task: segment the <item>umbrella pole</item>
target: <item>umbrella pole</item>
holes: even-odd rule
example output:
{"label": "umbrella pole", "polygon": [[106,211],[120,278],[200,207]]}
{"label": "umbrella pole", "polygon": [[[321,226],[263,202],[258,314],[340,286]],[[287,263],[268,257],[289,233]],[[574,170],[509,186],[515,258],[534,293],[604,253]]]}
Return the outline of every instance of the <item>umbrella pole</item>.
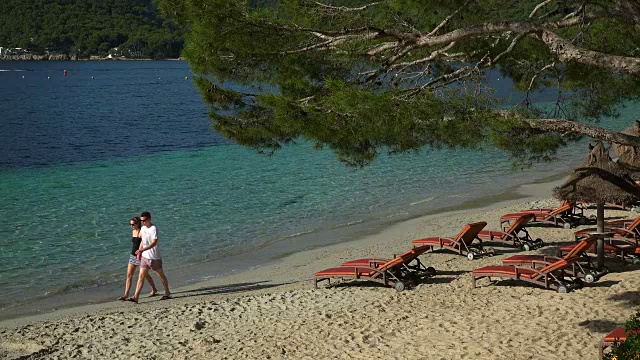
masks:
{"label": "umbrella pole", "polygon": [[[604,235],[599,235],[597,242],[597,268],[601,270],[604,266]],[[604,234],[604,203],[598,201],[597,206],[597,232],[600,234]]]}

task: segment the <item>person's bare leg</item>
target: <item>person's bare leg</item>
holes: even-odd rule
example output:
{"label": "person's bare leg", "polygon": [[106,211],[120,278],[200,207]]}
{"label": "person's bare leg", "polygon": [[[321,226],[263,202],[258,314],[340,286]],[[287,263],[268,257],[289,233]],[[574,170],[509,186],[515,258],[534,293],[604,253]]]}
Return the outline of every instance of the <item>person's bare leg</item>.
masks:
{"label": "person's bare leg", "polygon": [[133,299],[137,302],[143,286],[145,278],[148,274],[148,269],[141,267],[139,273],[139,275],[136,290]]}
{"label": "person's bare leg", "polygon": [[149,272],[146,276],[145,278],[149,283],[152,289],[148,296],[155,296],[158,290],[157,289],[154,281]]}
{"label": "person's bare leg", "polygon": [[136,265],[130,264],[128,264],[125,287],[124,298],[128,298],[131,287],[132,279],[134,273],[136,268]]}
{"label": "person's bare leg", "polygon": [[171,293],[169,289],[168,281],[164,273],[162,268],[154,271],[158,274],[158,275],[160,278],[163,285],[164,291],[164,295],[166,296],[170,296]]}

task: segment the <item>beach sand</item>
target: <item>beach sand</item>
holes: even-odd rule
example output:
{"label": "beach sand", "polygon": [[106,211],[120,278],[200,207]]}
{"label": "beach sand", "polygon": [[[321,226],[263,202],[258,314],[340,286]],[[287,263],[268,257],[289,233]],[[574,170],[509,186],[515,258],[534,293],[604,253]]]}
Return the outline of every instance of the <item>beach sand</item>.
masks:
{"label": "beach sand", "polygon": [[[465,257],[448,253],[429,253],[420,257],[424,263],[437,269],[438,275],[423,282],[414,289],[401,292],[379,286],[357,282],[328,288],[313,289],[313,273],[351,259],[363,257],[387,257],[410,249],[412,239],[430,236],[453,236],[467,223],[483,220],[489,222],[487,229],[499,229],[499,216],[507,212],[533,207],[556,205],[558,201],[547,199],[553,184],[530,185],[521,189],[526,199],[491,205],[487,208],[461,210],[416,218],[393,225],[376,234],[352,241],[293,254],[274,264],[263,266],[244,272],[173,290],[173,300],[158,302],[156,298],[142,298],[140,304],[114,302],[64,310],[42,315],[8,320],[0,323],[0,358],[190,359],[369,359],[373,358],[446,359],[597,359],[599,340],[613,328],[622,325],[640,306],[640,266],[611,261],[608,265],[613,271],[594,283],[566,295],[520,283],[505,281],[494,284],[482,279],[477,289],[471,289],[471,270],[487,265],[499,265],[504,257],[524,251],[494,245],[499,255],[470,261]],[[532,238],[541,238],[551,245],[529,252],[555,255],[554,245],[571,243],[574,230],[549,227],[530,227]],[[636,213],[607,210],[607,218],[634,217]]]}

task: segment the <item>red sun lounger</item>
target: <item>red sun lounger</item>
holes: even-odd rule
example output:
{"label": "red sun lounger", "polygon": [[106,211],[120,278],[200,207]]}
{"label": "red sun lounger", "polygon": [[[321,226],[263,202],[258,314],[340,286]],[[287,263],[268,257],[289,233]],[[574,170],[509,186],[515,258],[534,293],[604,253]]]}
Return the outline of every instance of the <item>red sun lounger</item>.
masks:
{"label": "red sun lounger", "polygon": [[326,269],[315,273],[315,287],[317,288],[318,282],[326,280],[330,283],[332,278],[349,279],[357,279],[377,282],[387,286],[393,286],[397,291],[402,291],[410,285],[413,278],[407,270],[407,266],[419,256],[432,248],[429,246],[422,246],[411,249],[395,258],[377,266],[348,266]]}
{"label": "red sun lounger", "polygon": [[[426,267],[420,260],[418,256],[412,262],[405,262],[402,266],[407,278],[411,280],[411,285],[415,285],[421,278],[436,276],[436,270],[432,267]],[[363,267],[376,268],[390,261],[392,259],[378,258],[362,258],[360,259],[352,260],[342,263],[339,267]],[[413,251],[412,249],[407,252]]]}
{"label": "red sun lounger", "polygon": [[[635,219],[631,220],[623,220],[605,223],[605,232],[612,232],[615,234],[613,236],[614,240],[619,239],[631,239],[636,241],[640,239],[640,216]],[[589,234],[597,231],[597,228],[587,228],[575,232],[574,235],[576,241],[588,236]]]}
{"label": "red sun lounger", "polygon": [[629,335],[633,333],[640,334],[640,330],[632,330],[629,332],[626,331],[625,328],[616,328],[604,337],[601,342],[599,349],[599,359],[603,359],[605,351],[608,348],[614,343],[623,341],[627,339]]}
{"label": "red sun lounger", "polygon": [[[574,247],[570,252],[566,254],[564,258],[569,258],[575,256],[581,257],[580,261],[574,263],[566,270],[569,275],[574,277],[583,278],[585,282],[590,283],[595,281],[608,272],[606,270],[598,272],[592,264],[588,255],[586,255],[586,250],[594,244],[597,240],[598,236],[592,236],[583,240]],[[515,255],[502,260],[504,265],[510,265],[535,267],[546,266],[561,259],[556,257],[541,255]]]}
{"label": "red sun lounger", "polygon": [[[605,255],[616,257],[621,257],[623,261],[630,257],[632,262],[637,263],[639,261],[638,255],[640,255],[640,248],[633,243],[622,239],[614,238],[612,239],[605,239],[604,250]],[[569,245],[558,248],[558,255],[561,256],[573,250],[577,245]],[[592,253],[596,253],[596,244],[591,245],[593,246],[588,247],[586,251]]]}
{"label": "red sun lounger", "polygon": [[582,223],[586,223],[586,219],[581,211],[579,215],[575,210],[577,208],[574,202],[564,202],[559,207],[548,211],[550,209],[532,209],[503,215],[500,219],[501,223],[501,227],[506,228],[508,224],[514,221],[524,214],[530,213],[535,215],[535,219],[530,222],[532,223],[543,223],[570,228]]}
{"label": "red sun lounger", "polygon": [[485,242],[499,242],[514,246],[515,247],[520,247],[526,251],[544,246],[544,242],[540,239],[533,240],[526,229],[526,225],[535,218],[535,214],[527,213],[522,215],[512,222],[508,229],[501,231],[483,230],[478,233],[478,237]]}
{"label": "red sun lounger", "polygon": [[470,260],[480,256],[490,255],[494,255],[494,251],[489,249],[485,250],[482,244],[482,240],[478,236],[481,230],[486,226],[487,222],[477,222],[475,223],[468,224],[453,238],[433,237],[413,240],[413,245],[426,246],[430,246],[432,250],[443,249],[449,250],[465,256]]}
{"label": "red sun lounger", "polygon": [[566,272],[566,270],[579,260],[579,256],[573,256],[564,258],[538,269],[535,267],[522,267],[510,265],[494,266],[487,266],[472,271],[472,286],[476,289],[476,280],[483,278],[490,278],[494,277],[506,279],[520,280],[541,286],[547,289],[553,289],[560,293],[565,293],[583,286],[582,280],[569,278]]}

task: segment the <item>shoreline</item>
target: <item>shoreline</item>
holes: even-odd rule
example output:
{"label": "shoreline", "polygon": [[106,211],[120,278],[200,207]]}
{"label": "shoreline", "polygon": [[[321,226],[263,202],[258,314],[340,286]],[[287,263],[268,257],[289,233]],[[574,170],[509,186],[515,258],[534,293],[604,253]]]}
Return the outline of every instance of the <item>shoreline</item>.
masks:
{"label": "shoreline", "polygon": [[[410,224],[434,217],[468,211],[489,210],[522,202],[539,200],[550,196],[551,189],[567,176],[566,172],[535,180],[531,183],[507,188],[499,194],[481,196],[466,200],[459,204],[435,209],[416,214],[408,213],[401,217],[384,219],[347,226],[323,230],[322,232],[280,239],[260,247],[224,258],[171,270],[168,274],[171,284],[181,284],[171,290],[175,292],[190,291],[197,292],[197,288],[228,285],[237,277],[242,278],[241,284],[250,284],[255,277],[255,286],[245,285],[241,292],[249,290],[253,287],[278,286],[291,282],[295,283],[305,281],[303,276],[292,279],[280,276],[277,280],[262,277],[265,268],[286,267],[291,258],[299,257],[313,251],[330,251],[334,248],[344,246],[349,247],[359,243],[365,243],[393,229],[406,227]],[[35,300],[2,311],[0,318],[0,328],[9,328],[39,321],[71,315],[80,312],[92,312],[99,309],[110,309],[118,306],[119,302],[110,300],[120,295],[123,285],[119,282],[96,287],[80,289]],[[303,237],[310,235],[316,238],[324,238],[324,242],[314,241],[310,247]],[[239,261],[244,263],[243,269],[233,269]],[[200,273],[194,277],[191,269],[197,269]],[[143,301],[148,285],[143,288]],[[16,310],[15,314],[8,313]]]}
{"label": "shoreline", "polygon": [[150,58],[94,58],[90,57],[88,58],[64,55],[35,55],[31,54],[29,55],[6,55],[0,56],[0,61],[45,61],[186,61],[186,58],[181,57],[177,58],[160,58],[156,59]]}
{"label": "shoreline", "polygon": [[[280,261],[224,277],[173,289],[173,299],[167,302],[143,297],[139,305],[116,301],[61,310],[52,313],[1,323],[0,357],[16,359],[36,358],[138,358],[142,352],[148,357],[164,359],[219,358],[233,359],[410,358],[418,353],[422,358],[523,360],[534,358],[573,360],[596,358],[601,337],[620,326],[640,307],[640,266],[614,261],[607,262],[610,272],[594,283],[564,294],[515,281],[479,281],[477,288],[472,288],[470,271],[484,266],[500,264],[502,259],[515,253],[554,255],[556,246],[573,243],[573,229],[543,226],[528,227],[531,237],[545,240],[545,247],[528,252],[516,248],[499,246],[496,255],[469,260],[456,254],[436,251],[421,256],[422,263],[437,269],[436,276],[422,281],[413,289],[402,291],[363,282],[349,282],[313,289],[313,273],[348,260],[364,257],[385,257],[405,251],[413,239],[428,236],[452,236],[465,224],[482,220],[489,222],[486,229],[498,229],[500,215],[527,207],[553,207],[560,202],[549,198],[549,188],[563,180],[553,182],[528,184],[518,187],[519,198],[488,204],[478,208],[455,210],[418,217],[386,227],[378,232],[350,241],[291,254]],[[627,218],[638,215],[627,211],[607,210],[607,219]],[[594,216],[595,210],[585,210],[586,217]]]}

